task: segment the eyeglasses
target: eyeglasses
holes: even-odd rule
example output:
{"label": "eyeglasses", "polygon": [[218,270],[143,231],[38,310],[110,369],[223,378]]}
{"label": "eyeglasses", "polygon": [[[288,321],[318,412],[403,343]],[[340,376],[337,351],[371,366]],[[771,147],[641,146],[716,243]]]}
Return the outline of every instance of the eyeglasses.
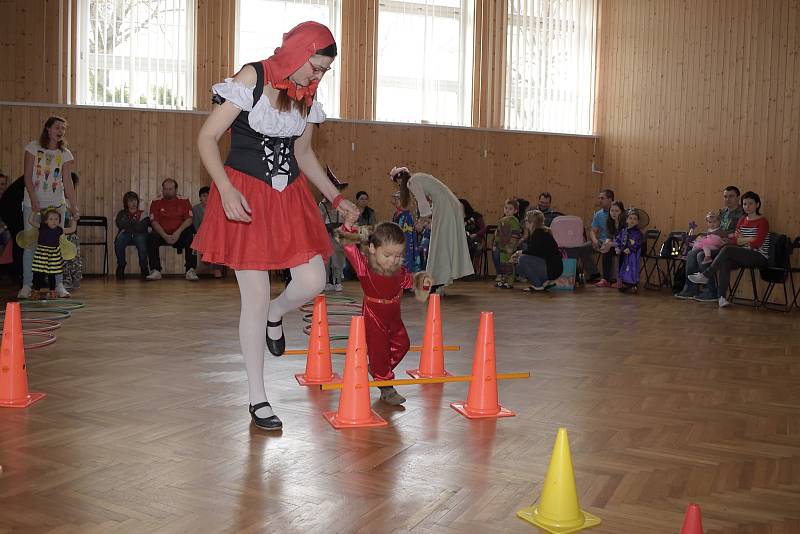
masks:
{"label": "eyeglasses", "polygon": [[324,67],[316,65],[309,60],[311,59],[307,60],[308,64],[311,65],[314,74],[318,74],[323,75],[332,69],[332,67]]}

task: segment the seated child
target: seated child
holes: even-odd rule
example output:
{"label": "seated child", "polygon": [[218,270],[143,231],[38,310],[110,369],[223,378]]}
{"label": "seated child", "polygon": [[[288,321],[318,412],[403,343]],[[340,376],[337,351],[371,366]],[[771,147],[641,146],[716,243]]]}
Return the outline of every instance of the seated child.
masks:
{"label": "seated child", "polygon": [[[402,230],[397,224],[386,222],[376,226],[364,243],[364,235],[355,224],[357,217],[351,214],[336,232],[338,239],[343,245],[345,255],[356,272],[364,292],[362,313],[364,318],[370,373],[375,380],[390,380],[394,378],[393,370],[405,356],[410,346],[409,338],[401,317],[401,299],[404,289],[414,288],[417,299],[426,301],[432,280],[424,270],[413,275],[403,267],[405,251],[405,238]],[[391,405],[399,405],[406,401],[392,386],[380,387],[382,401]]]}
{"label": "seated child", "polygon": [[704,254],[702,264],[709,264],[712,262],[713,251],[721,249],[726,244],[724,238],[726,237],[725,232],[721,230],[721,223],[718,211],[712,211],[706,214],[707,233],[695,240],[692,249],[697,250],[702,249]]}

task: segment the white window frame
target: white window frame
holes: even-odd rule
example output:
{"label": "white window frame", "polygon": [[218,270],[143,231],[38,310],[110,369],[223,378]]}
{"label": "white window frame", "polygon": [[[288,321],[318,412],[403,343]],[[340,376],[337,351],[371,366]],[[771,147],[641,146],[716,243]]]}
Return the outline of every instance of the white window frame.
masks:
{"label": "white window frame", "polygon": [[[457,95],[458,105],[458,120],[456,124],[440,122],[435,122],[425,119],[426,111],[423,107],[423,116],[411,118],[402,122],[429,124],[427,123],[443,124],[455,126],[471,126],[473,70],[474,54],[474,0],[461,0],[461,7],[439,6],[428,7],[424,4],[399,0],[379,0],[379,16],[383,12],[407,13],[411,10],[416,9],[423,12],[427,9],[433,9],[433,16],[451,19],[458,17],[467,16],[466,27],[460,27],[459,35],[462,54],[459,61],[458,81],[443,80],[436,80],[437,85],[443,85],[446,89],[454,88]],[[380,97],[381,87],[396,88],[413,88],[417,86],[417,79],[397,76],[379,76],[380,68],[376,70],[376,120],[380,121],[385,120],[377,115],[377,108]],[[422,78],[422,91],[425,92],[426,78]],[[376,37],[380,45],[379,22]],[[379,54],[375,62],[380,62]],[[423,96],[423,106],[426,100]]]}
{"label": "white window frame", "polygon": [[[579,23],[573,20],[567,21],[553,17],[526,16],[510,13],[514,6],[509,2],[507,37],[508,43],[507,47],[504,112],[504,123],[506,128],[519,130],[553,132],[582,135],[591,135],[593,131],[597,43],[597,12],[599,8],[597,0],[590,0],[592,5],[592,26],[588,32],[580,33]],[[577,40],[582,36],[592,44],[588,55],[582,53],[581,47],[576,47],[577,61],[583,69],[578,77],[575,87],[571,89],[558,88],[549,84],[547,69],[548,65],[538,64],[538,76],[533,74],[533,62],[524,66],[528,78],[534,78],[540,82],[534,87],[519,83],[516,88],[512,87],[514,73],[521,71],[519,65],[512,67],[511,55],[515,27],[531,32],[535,28],[544,28],[540,33],[572,33],[572,40]],[[519,118],[523,113],[523,101],[539,100],[535,105],[537,110],[546,107],[548,102],[563,100],[565,95],[577,95],[570,101],[574,102],[576,114],[581,113],[580,118],[573,121],[574,127],[565,128],[549,127],[554,122],[541,120],[537,121],[534,113],[530,118]],[[552,5],[574,3],[581,0],[542,0]],[[557,44],[562,44],[568,40],[563,39]],[[553,51],[559,46],[554,44]],[[516,114],[517,118],[511,118]]]}
{"label": "white window frame", "polygon": [[[340,34],[341,22],[342,0],[287,0],[288,2],[303,5],[328,6],[331,21],[329,28],[336,39],[338,54],[331,66],[332,70],[325,74],[323,81],[330,85],[334,88],[331,101],[323,104],[323,108],[327,117],[335,118],[340,117],[341,87],[341,38]],[[244,62],[240,57],[241,0],[236,0],[234,48],[234,71],[238,71],[243,66]],[[265,59],[273,53],[271,49],[260,59]],[[283,32],[289,31],[292,27],[284,27]],[[271,21],[272,24],[280,24],[280,21]],[[280,43],[275,43],[275,47],[280,46]]]}
{"label": "white window frame", "polygon": [[[79,0],[76,8],[77,26],[76,100],[77,104],[100,106],[145,108],[175,110],[190,110],[195,108],[196,50],[196,33],[195,16],[197,8],[196,0],[186,0],[186,40],[185,75],[179,83],[185,90],[183,105],[160,105],[156,103],[139,104],[132,97],[130,102],[102,102],[89,100],[89,78],[90,62],[94,59],[95,69],[99,65],[98,58],[91,58],[89,52],[89,5],[92,0]],[[131,91],[134,85],[133,80],[137,72],[158,70],[159,64],[163,66],[165,60],[154,59],[141,56],[135,57],[132,49],[128,56],[106,56],[103,61],[107,65],[117,65],[120,61],[129,68],[132,63],[137,66],[135,70],[128,68]],[[155,69],[151,66],[156,63]]]}

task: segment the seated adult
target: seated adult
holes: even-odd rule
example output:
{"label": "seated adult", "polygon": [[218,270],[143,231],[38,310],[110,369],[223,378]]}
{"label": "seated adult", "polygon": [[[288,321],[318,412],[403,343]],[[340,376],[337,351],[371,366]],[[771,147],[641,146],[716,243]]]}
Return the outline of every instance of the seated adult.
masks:
{"label": "seated adult", "polygon": [[356,206],[362,211],[357,222],[358,226],[375,226],[377,222],[375,211],[368,205],[369,201],[369,196],[366,191],[358,191],[356,194]]}
{"label": "seated adult", "polygon": [[699,272],[687,276],[694,284],[706,284],[718,274],[719,307],[723,308],[730,305],[727,294],[729,290],[730,274],[733,269],[744,267],[764,268],[768,266],[769,243],[769,222],[760,213],[761,202],[758,194],[748,190],[741,198],[743,211],[746,215],[737,222],[735,233],[729,244],[721,249],[711,264]]}
{"label": "seated adult", "polygon": [[614,192],[609,189],[604,189],[599,192],[597,199],[599,208],[594,214],[591,225],[591,241],[593,249],[601,252],[603,272],[602,279],[597,284],[598,287],[609,287],[613,281],[613,262],[615,255],[614,251],[609,250],[605,252],[599,251],[604,243],[615,236],[609,236],[607,230],[608,225],[607,221],[611,204],[614,202]]}
{"label": "seated adult", "polygon": [[459,198],[464,210],[464,223],[470,257],[473,263],[478,256],[483,250],[483,241],[487,231],[482,214],[474,210],[470,203],[465,199]]}
{"label": "seated adult", "polygon": [[148,249],[150,273],[145,279],[150,280],[160,280],[162,268],[159,253],[159,248],[164,245],[169,245],[178,250],[184,250],[185,259],[186,279],[190,281],[198,281],[196,272],[197,258],[191,248],[193,236],[193,219],[192,206],[188,199],[177,197],[177,181],[169,177],[162,182],[162,198],[152,201],[150,207],[150,219],[152,230],[148,236]]}
{"label": "seated adult", "polygon": [[543,213],[545,220],[545,226],[550,227],[551,224],[554,218],[562,214],[556,211],[552,207],[552,195],[548,192],[542,192],[539,196],[536,209]]}
{"label": "seated adult", "polygon": [[13,259],[12,270],[12,274],[15,280],[22,278],[23,264],[23,249],[16,244],[16,235],[24,229],[23,215],[20,206],[23,201],[25,189],[24,175],[19,177],[9,185],[5,189],[0,197],[0,217],[9,233],[10,242],[9,246],[13,246],[12,253]]}
{"label": "seated adult", "polygon": [[[724,206],[720,212],[720,231],[726,234],[733,234],[737,224],[744,214],[740,197],[740,191],[737,186],[729,185],[723,191]],[[698,286],[687,277],[683,289],[674,296],[680,299],[695,300],[703,302],[718,302],[718,293],[716,279],[710,278],[702,292],[698,292]],[[700,270],[700,266],[705,258],[705,254],[702,249],[692,250],[687,252],[685,268],[685,274],[691,274],[696,273]],[[720,252],[716,250],[712,252],[712,257]]]}
{"label": "seated adult", "polygon": [[117,280],[123,280],[127,263],[126,258],[126,247],[135,246],[137,250],[141,277],[145,279],[149,275],[147,243],[150,220],[145,211],[140,209],[140,199],[136,192],[130,191],[123,195],[123,208],[117,213],[115,221],[118,231],[114,241],[114,248],[117,262],[116,275]]}
{"label": "seated adult", "polygon": [[522,249],[514,255],[518,262],[517,273],[528,279],[531,285],[522,291],[541,291],[555,284],[555,280],[563,273],[563,262],[558,246],[549,229],[545,225],[544,213],[535,209],[529,211],[526,215]]}
{"label": "seated adult", "polygon": [[[210,186],[204,186],[200,188],[198,193],[200,202],[192,207],[193,219],[193,228],[195,232],[198,232],[203,220],[210,192]],[[208,263],[208,264],[212,270],[214,278],[222,278],[223,274],[223,265]]]}

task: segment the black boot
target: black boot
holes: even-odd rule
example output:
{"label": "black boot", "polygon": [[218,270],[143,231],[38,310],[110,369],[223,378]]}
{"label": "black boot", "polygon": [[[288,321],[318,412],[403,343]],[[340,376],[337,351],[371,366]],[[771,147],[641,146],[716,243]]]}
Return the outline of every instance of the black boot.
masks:
{"label": "black boot", "polygon": [[[266,339],[266,343],[269,350],[272,355],[277,356],[282,356],[285,351],[285,336],[281,328],[281,336],[278,340],[274,340],[269,337],[267,328]],[[271,321],[267,320],[267,327],[276,327],[282,325],[282,319],[276,322]]]}

